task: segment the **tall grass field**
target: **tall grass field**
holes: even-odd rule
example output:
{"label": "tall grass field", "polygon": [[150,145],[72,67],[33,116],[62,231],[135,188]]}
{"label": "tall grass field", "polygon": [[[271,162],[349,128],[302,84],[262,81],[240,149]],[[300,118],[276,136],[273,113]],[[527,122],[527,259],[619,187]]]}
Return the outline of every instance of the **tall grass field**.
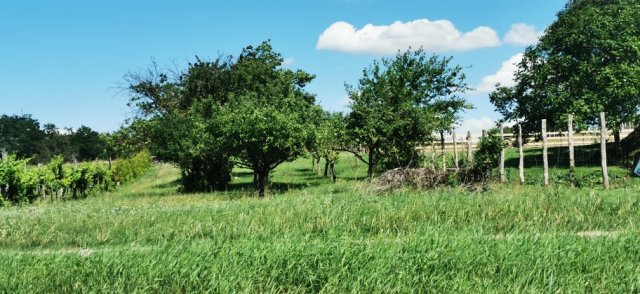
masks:
{"label": "tall grass field", "polygon": [[[179,171],[170,165],[157,165],[145,176],[113,192],[92,196],[85,200],[38,204],[0,209],[0,293],[45,292],[107,292],[111,293],[162,292],[287,292],[355,292],[370,293],[407,292],[458,293],[462,292],[635,293],[640,287],[640,181],[625,176],[622,169],[612,171],[614,188],[605,191],[596,183],[574,188],[562,183],[542,188],[539,170],[532,169],[527,186],[516,185],[517,170],[509,170],[511,183],[490,185],[481,190],[457,187],[425,191],[405,189],[381,191],[365,180],[367,167],[346,154],[338,162],[338,183],[315,175],[309,158],[280,166],[272,175],[271,188],[266,198],[258,199],[251,190],[251,173],[237,169],[229,191],[206,194],[181,194],[177,192]],[[586,175],[595,168],[582,168]]]}

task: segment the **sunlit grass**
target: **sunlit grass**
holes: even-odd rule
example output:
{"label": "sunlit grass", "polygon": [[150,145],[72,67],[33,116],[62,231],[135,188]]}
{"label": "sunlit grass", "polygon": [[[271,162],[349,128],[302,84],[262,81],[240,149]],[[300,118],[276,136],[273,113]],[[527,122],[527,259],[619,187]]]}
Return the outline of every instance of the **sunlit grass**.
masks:
{"label": "sunlit grass", "polygon": [[[90,197],[85,200],[0,209],[0,292],[361,292],[634,292],[640,285],[640,186],[636,179],[620,178],[615,189],[605,191],[597,185],[576,189],[561,184],[546,188],[536,181],[524,186],[515,184],[493,185],[485,192],[461,188],[445,188],[429,191],[400,190],[380,192],[369,182],[362,180],[366,175],[366,166],[345,154],[338,162],[338,183],[314,174],[310,158],[283,165],[271,175],[272,188],[265,199],[259,199],[251,189],[251,173],[236,169],[234,182],[227,191],[199,194],[177,194],[178,170],[168,165],[159,165],[139,181],[125,185],[115,192]],[[540,175],[530,171],[532,179]]]}

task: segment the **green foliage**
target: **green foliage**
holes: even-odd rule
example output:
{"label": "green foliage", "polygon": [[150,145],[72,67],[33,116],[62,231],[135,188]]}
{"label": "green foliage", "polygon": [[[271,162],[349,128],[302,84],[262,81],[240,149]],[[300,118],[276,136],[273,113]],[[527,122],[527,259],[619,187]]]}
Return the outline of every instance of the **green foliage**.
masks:
{"label": "green foliage", "polygon": [[113,186],[113,182],[125,183],[139,177],[151,168],[151,155],[147,152],[141,152],[130,158],[116,160],[112,171],[106,163],[81,163],[76,165],[64,164],[63,156],[56,156],[45,166],[31,166],[27,164],[30,159],[18,160],[14,154],[0,161],[0,205],[29,203],[39,199],[65,199],[69,197],[76,198],[86,197],[91,194],[104,191],[109,191]]}
{"label": "green foliage", "polygon": [[620,123],[637,122],[640,106],[640,28],[637,24],[640,14],[636,0],[572,0],[558,15],[557,19],[546,31],[537,45],[526,49],[516,77],[516,86],[508,88],[500,87],[490,95],[491,101],[506,120],[523,120],[524,132],[529,134],[540,130],[540,119],[547,119],[550,129],[566,129],[566,119],[568,114],[573,114],[575,126],[579,129],[599,123],[599,112],[606,112],[608,126],[618,134]]}
{"label": "green foliage", "polygon": [[281,68],[283,60],[279,53],[274,52],[269,42],[264,42],[257,47],[247,46],[237,59],[221,57],[213,61],[203,61],[197,58],[197,62],[189,64],[188,70],[173,80],[155,68],[147,76],[133,75],[129,77],[129,89],[132,93],[131,104],[141,112],[140,121],[148,127],[149,146],[159,160],[175,163],[182,169],[183,191],[204,191],[225,188],[231,179],[230,174],[233,163],[252,169],[257,177],[257,186],[260,195],[264,195],[264,187],[270,171],[283,162],[293,160],[313,144],[315,117],[320,110],[315,104],[315,97],[303,89],[315,77],[303,71],[293,71]]}
{"label": "green foliage", "polygon": [[19,116],[15,115],[11,116],[3,115],[0,118],[0,150],[5,150],[6,152],[15,154],[20,158],[27,158],[41,154],[45,149],[44,142],[45,134],[40,128],[40,123],[29,115],[25,115]]}
{"label": "green foliage", "polygon": [[489,179],[491,175],[492,170],[498,167],[501,152],[506,146],[505,142],[498,136],[492,133],[480,139],[477,149],[474,153],[473,170],[484,180]]}
{"label": "green foliage", "polygon": [[151,154],[146,150],[140,152],[129,158],[119,159],[113,164],[113,168],[111,172],[111,177],[115,183],[123,183],[128,182],[142,175],[150,169],[152,162]]}
{"label": "green foliage", "polygon": [[75,159],[79,161],[89,161],[94,160],[104,153],[105,149],[105,144],[104,140],[99,133],[86,126],[82,126],[70,135],[70,143],[77,148],[77,156]]}
{"label": "green foliage", "polygon": [[[319,164],[320,158],[325,158],[325,173],[330,173],[334,183],[336,179],[335,165],[342,151],[348,150],[349,143],[347,137],[347,130],[346,132],[347,122],[345,116],[341,113],[334,113],[324,112],[316,129],[315,136],[315,141],[311,149]],[[318,170],[320,170],[321,166],[318,166]]]}
{"label": "green foliage", "polygon": [[399,53],[393,59],[383,58],[381,62],[375,61],[372,67],[365,69],[357,87],[347,87],[351,101],[347,127],[354,151],[359,146],[368,148],[369,158],[360,157],[369,165],[369,177],[381,166],[385,168],[406,167],[416,166],[420,162],[419,155],[415,147],[424,144],[431,143],[433,131],[449,130],[458,117],[459,113],[470,106],[460,95],[468,89],[461,67],[451,65],[451,58],[430,57],[422,50]]}
{"label": "green foliage", "polygon": [[8,157],[0,161],[0,194],[4,200],[15,203],[18,203],[28,201],[28,195],[33,179],[32,175],[27,172],[26,165],[28,160],[18,160],[15,155],[9,155]]}
{"label": "green foliage", "polygon": [[233,67],[232,73],[236,87],[229,102],[221,110],[219,124],[209,124],[209,128],[219,128],[223,134],[222,138],[215,138],[225,142],[233,159],[242,166],[252,169],[256,176],[258,194],[263,197],[265,187],[270,171],[282,163],[293,160],[304,153],[314,140],[315,117],[321,110],[315,103],[315,97],[303,89],[315,76],[299,70],[295,72],[280,68],[283,60],[280,54],[273,51],[270,43],[266,42],[255,48],[251,47],[245,48]]}
{"label": "green foliage", "polygon": [[45,163],[51,160],[54,155],[62,155],[66,160],[71,161],[73,160],[86,161],[109,158],[104,147],[108,146],[105,135],[101,135],[97,132],[86,126],[81,126],[78,130],[66,129],[65,132],[60,132],[54,124],[45,124],[41,127],[39,122],[30,115],[14,116],[2,115],[0,118],[0,149],[13,154],[22,159],[30,158],[32,163]]}

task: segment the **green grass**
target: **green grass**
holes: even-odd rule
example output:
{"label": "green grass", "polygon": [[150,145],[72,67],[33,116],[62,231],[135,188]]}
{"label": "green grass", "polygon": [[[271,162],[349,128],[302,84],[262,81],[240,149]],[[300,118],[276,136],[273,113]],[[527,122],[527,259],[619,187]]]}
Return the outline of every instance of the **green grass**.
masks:
{"label": "green grass", "polygon": [[250,189],[250,173],[236,169],[230,191],[205,194],[176,194],[178,172],[171,166],[159,165],[139,181],[125,185],[119,191],[91,197],[85,200],[0,209],[0,292],[214,292],[595,292],[635,292],[640,286],[640,181],[629,178],[617,178],[615,188],[604,192],[598,184],[576,189],[560,184],[545,189],[536,181],[524,186],[514,184],[494,185],[486,192],[446,188],[430,191],[399,190],[381,193],[365,180],[367,167],[346,155],[338,161],[338,184],[312,174],[309,158],[283,165],[274,172],[271,181],[273,188],[265,199],[256,199]]}

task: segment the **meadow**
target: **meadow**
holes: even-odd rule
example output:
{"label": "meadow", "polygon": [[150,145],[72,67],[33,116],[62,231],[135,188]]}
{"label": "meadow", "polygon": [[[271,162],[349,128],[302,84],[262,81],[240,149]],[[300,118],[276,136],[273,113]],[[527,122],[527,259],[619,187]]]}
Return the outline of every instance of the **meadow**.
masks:
{"label": "meadow", "polygon": [[[310,158],[281,165],[272,175],[270,191],[264,199],[257,199],[251,189],[251,172],[236,169],[229,191],[201,194],[181,194],[177,192],[179,171],[170,165],[158,164],[148,174],[116,191],[93,196],[83,200],[1,208],[0,216],[0,292],[113,292],[124,293],[147,292],[436,292],[548,292],[637,292],[640,287],[640,181],[625,176],[626,170],[613,168],[612,190],[603,190],[597,182],[583,181],[583,187],[573,188],[561,181],[542,188],[539,167],[528,168],[528,185],[516,185],[517,169],[509,169],[510,183],[493,184],[481,190],[450,186],[428,191],[405,189],[384,192],[365,180],[367,166],[344,154],[337,162],[337,184],[313,174]],[[566,170],[554,167],[551,179],[561,179]],[[587,175],[599,171],[594,167],[581,167],[578,172]]]}

